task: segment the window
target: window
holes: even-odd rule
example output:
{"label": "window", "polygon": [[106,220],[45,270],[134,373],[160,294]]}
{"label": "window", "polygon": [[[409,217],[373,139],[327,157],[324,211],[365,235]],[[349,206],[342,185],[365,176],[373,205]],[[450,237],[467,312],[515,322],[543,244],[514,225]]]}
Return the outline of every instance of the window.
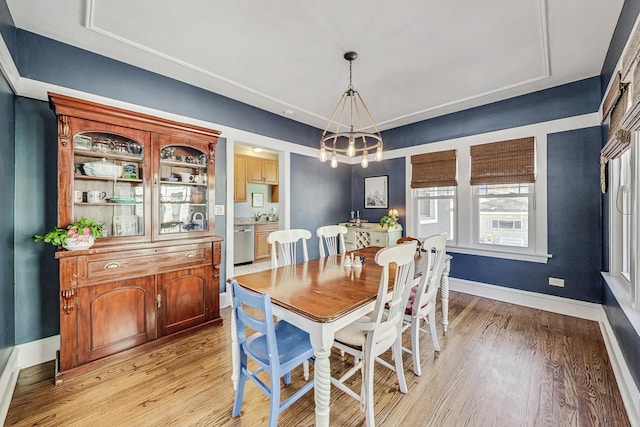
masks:
{"label": "window", "polygon": [[[407,188],[406,234],[423,238],[436,233],[446,232],[448,236],[447,249],[454,253],[466,254],[543,263],[547,262],[550,256],[547,252],[547,145],[548,123],[526,129],[532,136],[517,138],[520,134],[511,130],[495,134],[513,138],[487,144],[482,136],[477,135],[440,143],[436,146],[430,144],[412,149],[407,157],[407,178],[411,180],[411,188]],[[455,160],[446,176],[434,163],[445,158],[447,151],[436,150],[454,146]],[[451,183],[433,183],[436,176],[456,177]]]}
{"label": "window", "polygon": [[450,186],[448,187],[441,187],[419,188],[413,190],[414,216],[413,230],[417,230],[417,235],[423,237],[445,232],[449,241],[455,241],[456,237],[456,186]]}
{"label": "window", "polygon": [[620,217],[622,229],[620,242],[621,244],[621,274],[628,281],[630,281],[631,261],[631,242],[632,238],[631,217],[631,189],[632,185],[631,178],[631,149],[620,157],[619,187],[616,196],[616,209]]}
{"label": "window", "polygon": [[533,184],[500,184],[498,185],[482,185],[474,186],[474,202],[477,235],[477,243],[483,245],[491,245],[508,246],[522,248],[528,248],[530,239],[529,232],[531,228],[529,224],[529,218],[533,218],[532,208]]}
{"label": "window", "polygon": [[635,132],[631,140],[630,148],[617,158],[609,160],[609,178],[610,228],[610,270],[612,274],[620,278],[631,294],[631,303],[635,305],[638,296],[636,291],[637,283],[635,271],[638,267],[638,261],[633,255],[639,249],[633,245],[638,245],[638,240],[634,237],[638,232],[635,218],[638,214],[633,207],[633,200],[640,195],[638,187],[638,178],[633,172],[639,163],[638,155],[639,133]]}

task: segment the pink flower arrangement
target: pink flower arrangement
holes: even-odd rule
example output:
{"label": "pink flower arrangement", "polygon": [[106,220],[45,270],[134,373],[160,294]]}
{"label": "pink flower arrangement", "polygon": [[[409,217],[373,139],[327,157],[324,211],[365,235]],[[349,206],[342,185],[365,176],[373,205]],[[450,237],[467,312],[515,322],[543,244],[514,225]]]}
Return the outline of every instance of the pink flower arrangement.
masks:
{"label": "pink flower arrangement", "polygon": [[97,222],[93,219],[89,219],[82,217],[81,219],[70,224],[65,228],[54,227],[54,229],[42,235],[34,235],[34,241],[42,241],[53,244],[55,246],[63,246],[67,244],[70,239],[75,239],[80,242],[88,242],[92,236],[95,239],[103,237],[103,222]]}

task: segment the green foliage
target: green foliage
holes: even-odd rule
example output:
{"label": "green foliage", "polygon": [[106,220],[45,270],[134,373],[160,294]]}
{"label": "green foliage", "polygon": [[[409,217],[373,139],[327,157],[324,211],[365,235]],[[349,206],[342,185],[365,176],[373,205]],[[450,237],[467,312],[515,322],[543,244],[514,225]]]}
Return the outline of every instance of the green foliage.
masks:
{"label": "green foliage", "polygon": [[390,227],[394,226],[397,224],[397,220],[395,217],[391,217],[387,215],[384,215],[379,222],[380,224],[380,226],[388,225]]}
{"label": "green foliage", "polygon": [[56,226],[53,230],[41,235],[36,235],[33,237],[36,242],[43,241],[46,243],[50,243],[55,246],[65,246],[70,238],[76,238],[80,241],[88,241],[90,236],[93,236],[95,239],[103,237],[103,230],[104,222],[98,223],[93,219],[89,219],[82,217],[81,219],[70,224],[64,229]]}

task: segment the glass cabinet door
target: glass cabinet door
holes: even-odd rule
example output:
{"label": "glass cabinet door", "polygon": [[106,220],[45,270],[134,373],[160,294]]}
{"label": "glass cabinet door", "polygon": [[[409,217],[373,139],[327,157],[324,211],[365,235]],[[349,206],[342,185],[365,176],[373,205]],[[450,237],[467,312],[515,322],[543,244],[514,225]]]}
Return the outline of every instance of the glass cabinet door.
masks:
{"label": "glass cabinet door", "polygon": [[209,225],[208,156],[202,151],[193,147],[181,145],[167,145],[160,149],[159,186],[159,211],[160,219],[158,227],[160,235],[168,235],[180,233],[208,231]]}
{"label": "glass cabinet door", "polygon": [[73,220],[78,220],[82,217],[91,218],[104,223],[103,231],[106,238],[114,237],[143,236],[145,232],[145,196],[143,174],[144,145],[124,136],[109,132],[78,132],[73,138],[74,179],[72,192]]}

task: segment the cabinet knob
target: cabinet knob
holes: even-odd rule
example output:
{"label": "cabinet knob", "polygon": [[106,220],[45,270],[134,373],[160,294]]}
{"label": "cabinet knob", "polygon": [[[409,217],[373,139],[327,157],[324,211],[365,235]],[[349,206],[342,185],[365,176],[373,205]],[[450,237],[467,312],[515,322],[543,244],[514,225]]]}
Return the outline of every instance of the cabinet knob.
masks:
{"label": "cabinet knob", "polygon": [[104,267],[105,270],[111,269],[118,268],[121,266],[120,263],[116,262],[108,262]]}

